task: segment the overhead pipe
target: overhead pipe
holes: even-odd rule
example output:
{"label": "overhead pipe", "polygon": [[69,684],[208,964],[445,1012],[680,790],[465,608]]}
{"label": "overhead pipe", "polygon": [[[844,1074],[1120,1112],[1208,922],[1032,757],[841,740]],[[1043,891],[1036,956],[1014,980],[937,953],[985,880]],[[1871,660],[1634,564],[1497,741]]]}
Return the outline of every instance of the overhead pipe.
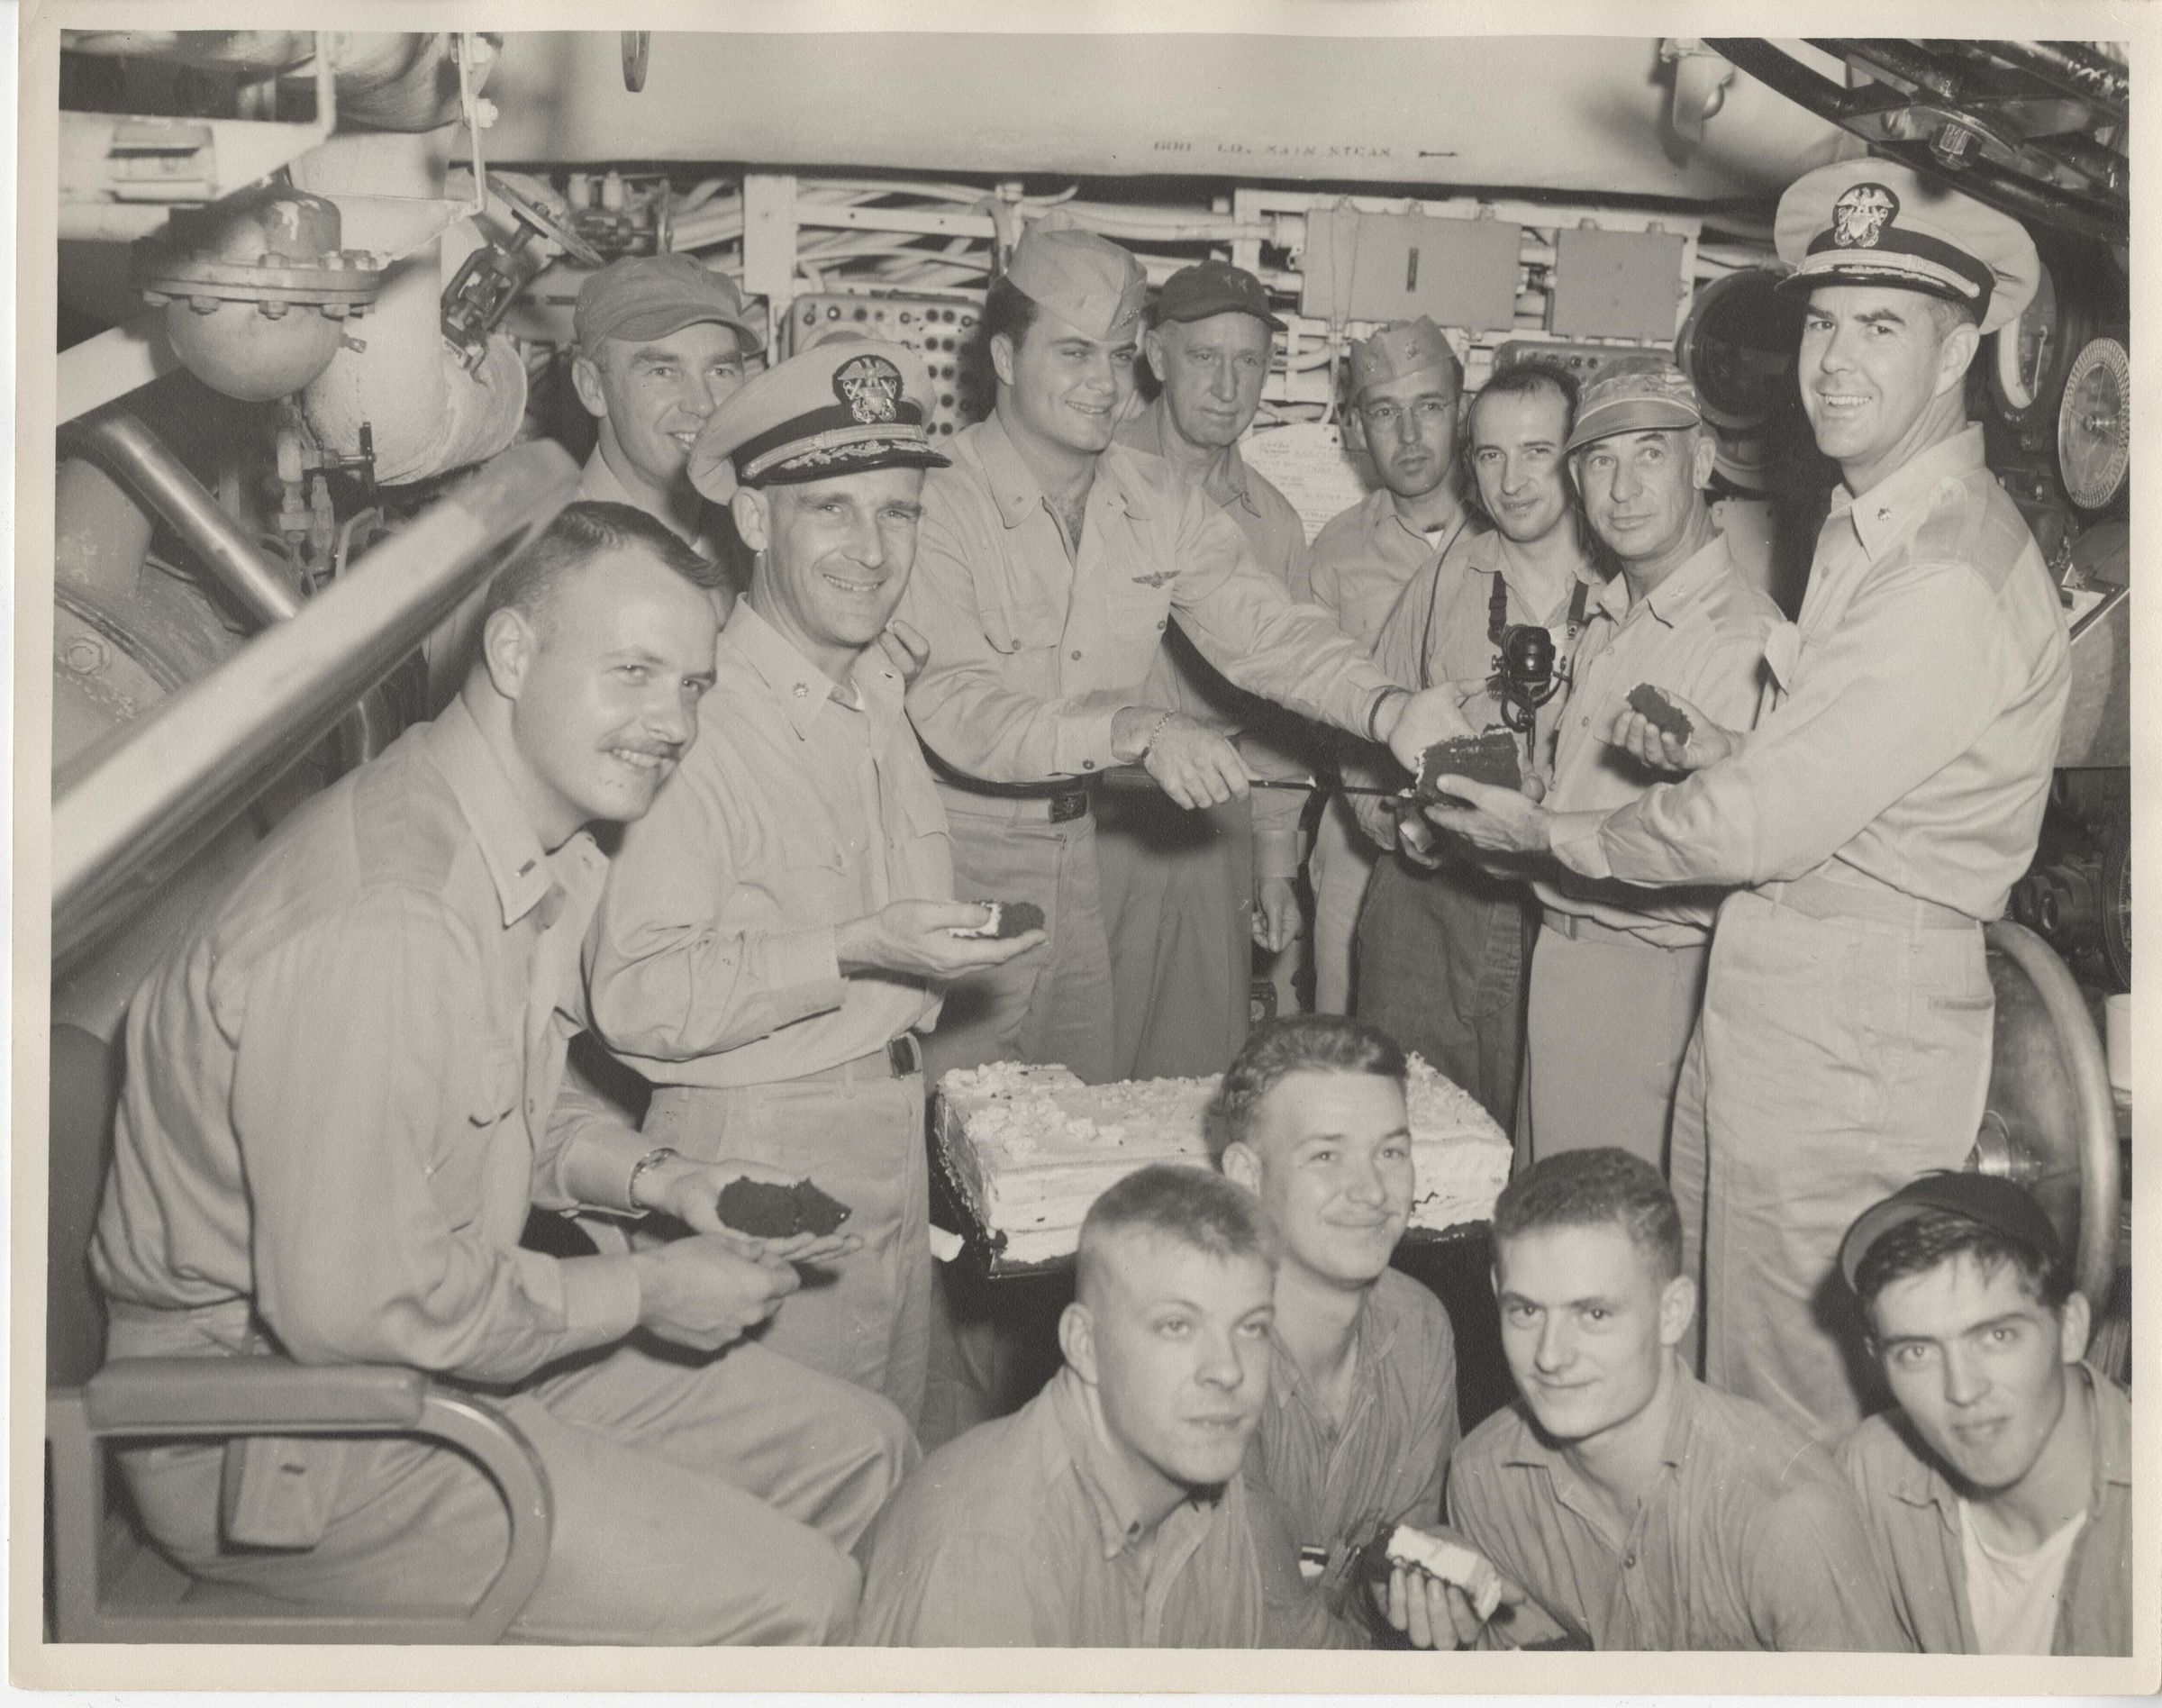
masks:
{"label": "overhead pipe", "polygon": [[52,823],[53,953],[56,971],[157,891],[188,859],[333,728],[350,707],[381,683],[459,602],[522,550],[574,495],[579,471],[566,451],[551,442],[518,446],[368,554],[361,566],[145,717],[75,759],[56,779]]}

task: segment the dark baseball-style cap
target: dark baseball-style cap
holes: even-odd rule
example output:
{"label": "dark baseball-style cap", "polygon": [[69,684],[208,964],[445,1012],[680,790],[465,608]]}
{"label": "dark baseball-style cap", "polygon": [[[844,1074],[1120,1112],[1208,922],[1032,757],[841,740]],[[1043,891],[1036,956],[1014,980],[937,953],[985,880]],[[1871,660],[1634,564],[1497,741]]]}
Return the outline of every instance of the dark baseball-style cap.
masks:
{"label": "dark baseball-style cap", "polygon": [[579,347],[590,351],[600,339],[641,340],[665,337],[695,323],[713,322],[735,329],[745,354],[755,354],[762,348],[762,338],[732,279],[709,268],[691,254],[674,253],[620,259],[589,277],[582,286],[574,311],[574,333]]}
{"label": "dark baseball-style cap", "polygon": [[1945,1171],[1924,1174],[1858,1216],[1844,1237],[1840,1249],[1840,1268],[1852,1289],[1860,1264],[1877,1240],[1894,1229],[1931,1212],[1941,1212],[1968,1220],[1989,1231],[2029,1247],[2053,1262],[2062,1262],[2062,1248],[2056,1229],[2032,1195],[2011,1179],[1968,1171]]}
{"label": "dark baseball-style cap", "polygon": [[1265,286],[1256,275],[1222,260],[1210,259],[1184,268],[1172,275],[1160,288],[1152,313],[1152,324],[1195,322],[1227,313],[1243,313],[1258,320],[1274,332],[1285,330],[1285,323],[1271,313]]}

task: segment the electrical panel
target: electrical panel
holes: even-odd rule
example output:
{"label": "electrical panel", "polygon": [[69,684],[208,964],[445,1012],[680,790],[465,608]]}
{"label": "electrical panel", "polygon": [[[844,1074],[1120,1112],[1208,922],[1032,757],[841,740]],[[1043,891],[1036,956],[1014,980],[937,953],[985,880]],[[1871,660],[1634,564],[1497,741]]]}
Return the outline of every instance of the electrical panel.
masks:
{"label": "electrical panel", "polygon": [[1440,325],[1483,331],[1507,329],[1515,323],[1522,232],[1512,221],[1370,213],[1356,208],[1327,208],[1307,214],[1300,313],[1324,320],[1389,322],[1428,315]]}
{"label": "electrical panel", "polygon": [[1563,337],[1613,337],[1667,342],[1677,334],[1682,306],[1681,279],[1685,243],[1684,237],[1666,232],[1563,228],[1557,232],[1555,277],[1549,330]]}
{"label": "electrical panel", "polygon": [[950,435],[966,424],[959,411],[961,350],[974,338],[981,313],[981,304],[965,296],[817,294],[795,296],[784,321],[788,354],[794,355],[813,347],[829,334],[840,332],[901,345],[921,356],[929,369],[934,387],[934,408],[925,430],[933,438]]}

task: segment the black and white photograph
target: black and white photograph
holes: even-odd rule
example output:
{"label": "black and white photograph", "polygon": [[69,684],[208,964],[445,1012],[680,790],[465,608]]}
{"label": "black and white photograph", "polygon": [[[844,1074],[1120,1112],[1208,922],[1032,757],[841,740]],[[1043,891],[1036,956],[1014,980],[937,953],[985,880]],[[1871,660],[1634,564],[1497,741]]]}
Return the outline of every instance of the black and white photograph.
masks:
{"label": "black and white photograph", "polygon": [[480,12],[60,2],[19,17],[12,1677],[29,1686],[950,1690],[2134,1692],[2162,1685],[2151,1396],[2136,1427],[2132,948],[2134,740],[2132,80],[2157,32],[2127,7],[1467,8],[1350,0],[1161,6],[766,5]]}

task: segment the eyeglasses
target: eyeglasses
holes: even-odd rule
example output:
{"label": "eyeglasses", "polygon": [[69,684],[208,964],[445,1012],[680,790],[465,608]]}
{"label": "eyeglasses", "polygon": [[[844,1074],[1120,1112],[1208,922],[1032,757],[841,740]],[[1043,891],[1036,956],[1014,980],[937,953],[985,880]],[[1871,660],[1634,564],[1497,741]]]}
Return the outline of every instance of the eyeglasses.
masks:
{"label": "eyeglasses", "polygon": [[[1409,414],[1422,428],[1454,419],[1456,405],[1455,399],[1437,396],[1422,396],[1413,401],[1408,407]],[[1407,413],[1405,405],[1386,400],[1358,405],[1358,412],[1367,428],[1385,432],[1395,427]]]}

